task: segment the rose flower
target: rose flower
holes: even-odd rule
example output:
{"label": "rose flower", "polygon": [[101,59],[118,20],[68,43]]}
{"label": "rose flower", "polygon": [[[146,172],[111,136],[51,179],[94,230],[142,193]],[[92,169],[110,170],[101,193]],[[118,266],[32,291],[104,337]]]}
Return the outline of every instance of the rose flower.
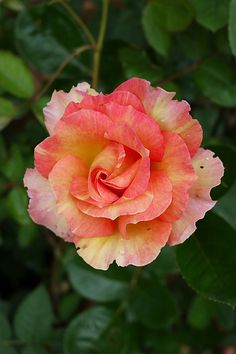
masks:
{"label": "rose flower", "polygon": [[120,266],[134,265],[143,266],[153,261],[157,256],[164,245],[176,245],[185,241],[196,230],[196,222],[204,217],[205,213],[215,205],[210,196],[210,190],[219,183],[224,171],[221,161],[209,150],[199,148],[202,138],[202,130],[199,122],[191,117],[189,104],[185,101],[173,100],[174,94],[159,88],[152,88],[149,82],[142,79],[134,78],[123,83],[110,94],[106,95],[92,90],[87,83],[82,83],[75,87],[68,93],[62,91],[54,92],[50,101],[44,110],[45,123],[50,135],[35,148],[35,169],[27,169],[24,180],[30,198],[29,211],[32,219],[37,223],[45,226],[67,241],[74,243],[80,256],[94,268],[106,270],[114,260]]}

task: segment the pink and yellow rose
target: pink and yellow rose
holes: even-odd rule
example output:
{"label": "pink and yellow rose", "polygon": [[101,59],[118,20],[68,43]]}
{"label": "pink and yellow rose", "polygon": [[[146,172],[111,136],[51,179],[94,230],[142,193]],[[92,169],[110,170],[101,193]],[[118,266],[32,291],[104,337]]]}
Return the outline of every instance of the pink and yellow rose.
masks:
{"label": "pink and yellow rose", "polygon": [[30,198],[29,213],[35,222],[45,226],[64,239],[75,244],[79,254],[87,263],[96,268],[106,270],[114,260],[120,266],[134,265],[139,266],[145,265],[155,260],[164,244],[175,245],[183,242],[196,230],[196,222],[204,217],[205,213],[215,205],[210,196],[210,189],[219,184],[224,170],[221,161],[209,150],[199,148],[202,138],[202,130],[199,122],[191,117],[189,104],[185,101],[173,100],[174,94],[159,88],[154,88],[145,80],[134,78],[123,83],[110,94],[106,95],[92,90],[87,83],[82,83],[75,87],[68,93],[61,91],[53,93],[51,100],[44,110],[46,127],[51,135],[35,148],[35,169],[27,169],[24,180]]}

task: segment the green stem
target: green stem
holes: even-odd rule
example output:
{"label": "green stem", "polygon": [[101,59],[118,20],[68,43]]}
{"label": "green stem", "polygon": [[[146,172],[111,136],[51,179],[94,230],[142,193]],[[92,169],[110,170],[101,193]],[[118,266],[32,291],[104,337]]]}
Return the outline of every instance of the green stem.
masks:
{"label": "green stem", "polygon": [[67,11],[75,20],[79,25],[82,29],[87,37],[93,48],[95,51],[96,45],[96,41],[93,35],[87,26],[81,18],[66,1],[62,0],[56,0],[56,2],[58,1]]}
{"label": "green stem", "polygon": [[100,29],[97,43],[96,48],[94,55],[94,61],[93,74],[92,85],[94,89],[97,89],[99,78],[100,65],[101,57],[101,53],[103,46],[106,29],[107,23],[109,4],[109,0],[103,0],[102,16],[101,21],[101,25]]}

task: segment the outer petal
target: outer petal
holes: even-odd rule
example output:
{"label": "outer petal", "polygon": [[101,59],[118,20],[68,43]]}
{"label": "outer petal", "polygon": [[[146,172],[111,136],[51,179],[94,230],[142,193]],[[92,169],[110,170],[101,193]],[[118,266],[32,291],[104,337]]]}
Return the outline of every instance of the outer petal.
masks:
{"label": "outer petal", "polygon": [[160,161],[163,156],[163,138],[159,126],[156,121],[144,113],[140,112],[136,110],[131,106],[124,106],[114,103],[110,103],[105,105],[106,112],[109,117],[114,121],[122,121],[128,124],[134,131],[140,139],[145,147],[150,151],[150,158],[154,161]]}
{"label": "outer petal", "polygon": [[94,158],[102,149],[107,142],[103,135],[108,131],[109,127],[112,128],[113,122],[105,115],[98,112],[87,110],[82,110],[77,113],[72,114],[60,120],[56,128],[56,135],[53,136],[46,139],[35,148],[35,165],[37,169],[46,179],[52,168],[58,160],[68,155],[72,155],[81,159],[85,164],[90,165]]}
{"label": "outer petal", "polygon": [[166,243],[171,230],[171,224],[156,220],[146,222],[141,222],[136,225],[129,225],[127,229],[127,239],[124,240],[121,236],[118,231],[109,237],[86,239],[80,239],[76,246],[79,247],[78,254],[89,264],[95,268],[104,270],[108,269],[109,265],[114,261],[120,266],[127,266],[131,264],[137,266],[143,266],[153,261],[158,255],[161,249]]}
{"label": "outer petal", "polygon": [[58,214],[57,209],[55,197],[48,181],[39,174],[36,169],[27,169],[24,178],[24,184],[28,189],[28,194],[30,198],[29,207],[28,211],[31,217],[35,223],[43,225],[47,227],[57,235],[68,241],[72,242],[73,240],[72,234],[68,225],[64,217]]}
{"label": "outer petal", "polygon": [[77,111],[81,109],[90,109],[94,110],[105,113],[105,109],[104,105],[108,103],[115,103],[124,106],[131,106],[136,110],[141,111],[139,112],[144,112],[144,108],[143,105],[138,97],[130,92],[126,91],[117,91],[107,95],[105,95],[101,93],[95,96],[91,96],[87,95],[83,100],[83,101],[78,104],[71,104],[71,105],[67,107],[66,112],[71,113]]}
{"label": "outer petal", "polygon": [[164,156],[162,162],[153,165],[153,169],[156,166],[157,169],[165,172],[171,182],[173,187],[172,202],[168,209],[159,217],[164,221],[171,222],[177,220],[182,214],[185,209],[188,202],[188,191],[196,179],[196,175],[192,166],[192,162],[190,158],[189,152],[184,142],[177,134],[169,132],[163,132],[165,148],[164,152]]}
{"label": "outer petal", "polygon": [[152,116],[159,124],[162,129],[174,132],[180,135],[188,147],[191,157],[195,154],[200,145],[202,138],[202,130],[198,121],[192,119],[191,115],[189,114],[190,108],[189,104],[185,101],[179,101],[173,100],[175,93],[168,92],[160,88],[155,89],[151,87],[149,82],[142,79],[135,78],[128,80],[119,86],[116,90],[126,90],[136,95],[142,102],[144,106],[145,112]]}
{"label": "outer petal", "polygon": [[141,221],[145,221],[152,220],[156,218],[162,214],[166,210],[170,204],[172,200],[172,186],[166,174],[162,171],[152,171],[149,185],[148,189],[153,193],[154,197],[152,202],[148,208],[144,212],[133,215],[123,216],[119,217],[119,228],[121,233],[124,238],[126,238],[126,228],[128,224],[135,224]]}
{"label": "outer petal", "polygon": [[73,86],[69,93],[67,93],[61,90],[59,91],[54,91],[50,101],[47,105],[43,110],[45,117],[45,124],[51,136],[54,132],[55,124],[60,120],[64,113],[66,106],[71,102],[81,102],[85,95],[97,95],[96,91],[90,89],[90,85],[85,82],[79,84],[75,87]]}
{"label": "outer petal", "polygon": [[195,171],[198,177],[189,191],[190,197],[187,207],[180,219],[173,224],[173,229],[169,240],[169,244],[173,245],[181,243],[185,241],[196,229],[195,223],[200,219],[202,219],[207,211],[214,207],[216,202],[211,200],[210,193],[211,189],[219,184],[224,172],[224,168],[222,163],[218,157],[214,157],[214,153],[209,150],[205,150],[200,148],[192,160]]}
{"label": "outer petal", "polygon": [[58,212],[65,217],[74,235],[81,237],[87,237],[106,236],[112,234],[114,230],[114,223],[110,220],[103,218],[98,219],[84,214],[76,207],[76,200],[70,193],[72,182],[77,176],[84,176],[86,173],[86,169],[78,158],[72,156],[68,156],[57,162],[49,176],[49,180],[56,197],[58,209]]}

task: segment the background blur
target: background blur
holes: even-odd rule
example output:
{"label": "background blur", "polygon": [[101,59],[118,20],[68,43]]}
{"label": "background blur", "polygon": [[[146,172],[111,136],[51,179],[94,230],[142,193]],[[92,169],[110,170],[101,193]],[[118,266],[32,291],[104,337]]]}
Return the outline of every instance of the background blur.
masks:
{"label": "background blur", "polygon": [[193,354],[236,354],[236,318],[234,308],[236,301],[236,184],[236,152],[234,144],[236,140],[236,33],[236,1],[222,0],[110,0],[108,23],[102,56],[100,78],[98,89],[108,93],[125,79],[135,76],[144,78],[171,91],[176,91],[178,99],[185,99],[191,103],[193,116],[199,119],[204,129],[204,147],[210,147],[223,160],[226,170],[222,185],[214,190],[213,195],[219,201],[213,212],[209,212],[205,220],[198,223],[198,232],[183,245],[165,249],[155,262],[143,268],[128,267],[123,269],[114,265],[106,272],[97,271],[86,265],[77,255],[74,247],[61,241],[44,228],[33,224],[27,213],[27,198],[21,181],[26,167],[33,166],[33,148],[48,135],[43,125],[42,111],[54,88],[66,90],[80,81],[92,81],[93,61],[93,50],[88,50],[77,56],[75,50],[89,43],[86,35],[79,25],[77,14],[90,29],[94,37],[98,37],[103,1],[99,0],[42,1],[0,0],[0,240],[0,354]]}

